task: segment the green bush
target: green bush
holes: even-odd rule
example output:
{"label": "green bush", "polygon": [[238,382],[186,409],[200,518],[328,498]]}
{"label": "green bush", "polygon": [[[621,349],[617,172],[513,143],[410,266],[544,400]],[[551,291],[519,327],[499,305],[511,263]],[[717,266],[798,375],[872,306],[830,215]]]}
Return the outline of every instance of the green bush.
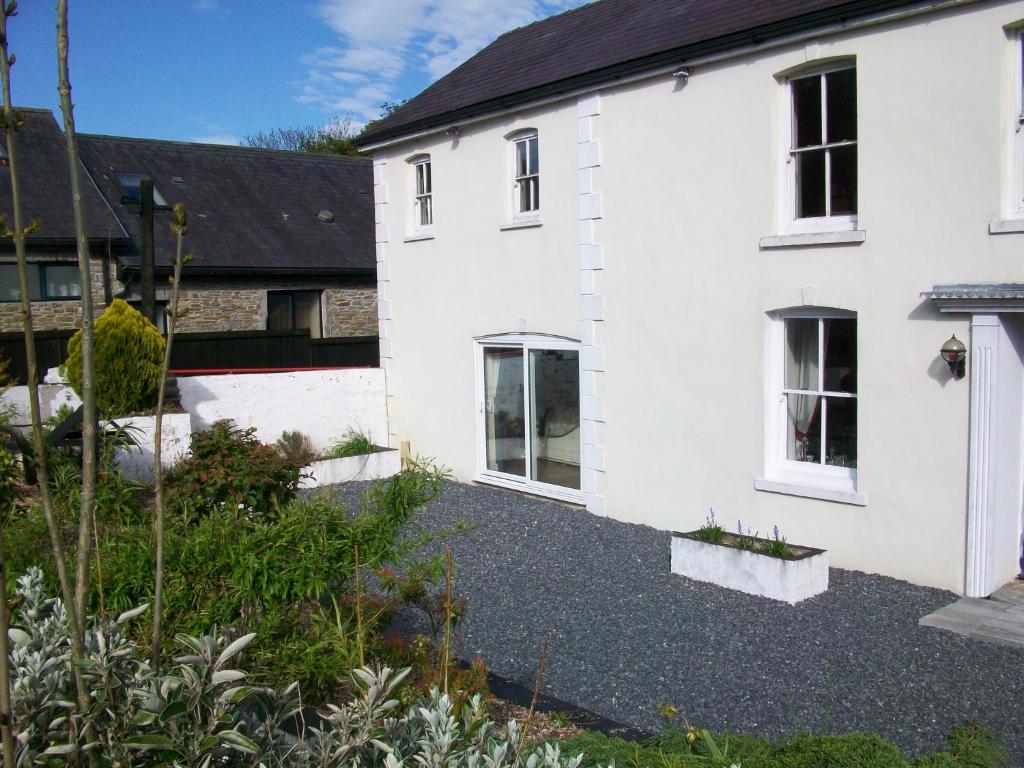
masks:
{"label": "green bush", "polygon": [[[166,342],[155,327],[139,312],[120,299],[115,299],[95,321],[94,332],[97,407],[104,416],[112,418],[155,408]],[[82,372],[81,331],[70,339],[68,346],[68,357],[63,367],[66,376],[77,393],[82,394]]]}
{"label": "green bush", "polygon": [[332,445],[329,451],[329,455],[333,458],[342,458],[368,454],[374,452],[375,447],[370,438],[366,434],[349,429],[342,440]]}
{"label": "green bush", "polygon": [[178,464],[168,480],[168,495],[181,509],[196,516],[206,515],[215,509],[228,508],[241,511],[250,516],[259,517],[276,514],[279,507],[295,497],[301,470],[285,458],[274,448],[260,442],[255,436],[256,428],[238,429],[228,421],[218,421],[209,431],[192,434],[190,456]]}
{"label": "green bush", "polygon": [[909,759],[895,745],[872,733],[858,733],[838,735],[799,735],[783,743],[776,743],[759,737],[735,735],[714,735],[694,729],[688,731],[670,730],[656,737],[637,743],[587,731],[562,743],[563,752],[570,754],[585,753],[583,768],[595,768],[613,763],[620,768],[726,768],[733,764],[741,764],[745,768],[1006,768],[1010,765],[1005,744],[991,733],[972,723],[953,729],[947,750]]}
{"label": "green bush", "polygon": [[[423,467],[379,482],[357,509],[347,509],[325,492],[278,504],[274,516],[252,515],[229,504],[215,504],[203,515],[169,514],[165,531],[164,622],[168,638],[177,633],[206,634],[215,626],[259,633],[260,645],[247,659],[247,668],[261,684],[283,684],[298,679],[311,698],[321,701],[337,693],[339,684],[359,661],[352,589],[356,546],[364,578],[386,566],[408,560],[416,548],[436,535],[416,532],[411,519],[415,511],[439,494],[443,473]],[[151,601],[155,558],[151,518],[138,500],[135,514],[126,514],[117,503],[97,510],[97,548],[91,580],[91,609],[107,617]],[[9,585],[35,563],[44,567],[48,590],[56,587],[45,522],[37,504],[14,518],[7,529]],[[375,596],[363,585],[363,644],[367,658],[384,658],[398,665],[410,649],[393,646],[381,635],[385,622],[404,594]],[[66,541],[74,542],[77,508],[61,502],[57,507]],[[145,648],[148,641],[148,628],[140,627],[133,639]],[[420,603],[431,604],[422,591],[416,593]]]}
{"label": "green bush", "polygon": [[408,673],[384,667],[351,669],[353,700],[310,718],[316,727],[306,726],[303,697],[297,684],[278,690],[250,687],[242,670],[231,668],[256,637],[252,633],[230,640],[215,633],[200,637],[177,635],[176,640],[185,652],[159,672],[153,670],[123,631],[146,608],[134,609],[109,622],[87,618],[81,675],[91,706],[70,712],[75,695],[66,618],[61,600],[47,597],[39,569],[33,569],[18,582],[18,608],[11,633],[12,728],[15,733],[13,763],[22,766],[84,765],[88,762],[104,766],[289,766],[417,768],[421,766],[531,768],[577,768],[580,757],[563,760],[557,746],[529,747],[514,720],[502,730],[487,718],[483,699],[476,695],[457,707],[455,699],[434,689],[426,700],[417,700],[400,710],[400,687]]}

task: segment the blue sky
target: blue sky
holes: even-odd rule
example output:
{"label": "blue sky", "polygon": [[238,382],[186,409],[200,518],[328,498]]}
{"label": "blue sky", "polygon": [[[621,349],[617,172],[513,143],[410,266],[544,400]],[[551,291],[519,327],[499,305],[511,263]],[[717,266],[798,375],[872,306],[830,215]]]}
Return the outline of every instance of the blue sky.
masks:
{"label": "blue sky", "polygon": [[[380,103],[410,98],[506,30],[582,4],[584,0],[177,0],[70,0],[71,76],[77,128],[83,132],[234,144],[260,129],[324,123],[336,116],[361,123],[378,115]],[[9,21],[10,48],[17,58],[12,74],[14,103],[57,110],[54,1],[20,0],[18,15]]]}

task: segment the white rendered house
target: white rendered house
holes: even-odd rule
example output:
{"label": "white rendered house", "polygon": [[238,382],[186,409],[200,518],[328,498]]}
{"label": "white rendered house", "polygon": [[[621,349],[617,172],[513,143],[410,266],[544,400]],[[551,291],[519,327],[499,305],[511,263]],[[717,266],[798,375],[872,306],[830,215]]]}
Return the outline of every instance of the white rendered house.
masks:
{"label": "white rendered house", "polygon": [[[788,0],[752,5],[741,0],[649,1],[641,14],[626,0],[604,0],[507,34],[363,136],[374,157],[382,364],[386,370],[391,438],[452,468],[457,477],[582,504],[594,513],[680,532],[698,527],[711,506],[722,521],[764,533],[777,524],[789,541],[831,551],[831,563],[983,597],[1020,572],[1024,470],[1024,2],[937,2]],[[938,354],[953,334],[967,345],[964,378]]]}

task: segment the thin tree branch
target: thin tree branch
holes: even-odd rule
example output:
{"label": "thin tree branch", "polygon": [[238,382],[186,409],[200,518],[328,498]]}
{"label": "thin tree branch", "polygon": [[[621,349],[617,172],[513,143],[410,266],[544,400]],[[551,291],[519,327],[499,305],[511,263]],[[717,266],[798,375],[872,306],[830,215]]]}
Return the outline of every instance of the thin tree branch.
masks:
{"label": "thin tree branch", "polygon": [[170,312],[167,319],[168,329],[157,402],[154,444],[155,524],[156,554],[151,662],[154,670],[159,670],[162,642],[162,600],[164,573],[164,533],[165,513],[162,459],[162,422],[167,380],[178,310],[181,273],[186,259],[183,253],[185,236],[188,230],[184,204],[178,203],[173,206],[175,219],[172,230],[176,236],[176,247]]}

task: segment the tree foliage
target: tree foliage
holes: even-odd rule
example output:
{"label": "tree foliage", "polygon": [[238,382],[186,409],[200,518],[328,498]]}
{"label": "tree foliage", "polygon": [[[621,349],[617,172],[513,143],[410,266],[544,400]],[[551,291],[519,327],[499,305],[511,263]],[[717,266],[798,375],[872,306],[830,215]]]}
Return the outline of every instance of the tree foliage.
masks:
{"label": "tree foliage", "polygon": [[309,125],[294,127],[269,129],[246,136],[242,142],[244,146],[265,149],[310,153],[322,153],[357,156],[361,154],[357,149],[354,142],[356,134],[352,117],[340,118],[336,117],[323,125]]}
{"label": "tree foliage", "polygon": [[[120,299],[116,299],[95,322],[96,376],[97,406],[105,416],[112,418],[149,409],[155,405],[159,386],[165,342],[154,326],[136,310]],[[82,394],[82,364],[81,331],[72,337],[68,345],[68,358],[64,366],[65,373],[77,393]]]}

